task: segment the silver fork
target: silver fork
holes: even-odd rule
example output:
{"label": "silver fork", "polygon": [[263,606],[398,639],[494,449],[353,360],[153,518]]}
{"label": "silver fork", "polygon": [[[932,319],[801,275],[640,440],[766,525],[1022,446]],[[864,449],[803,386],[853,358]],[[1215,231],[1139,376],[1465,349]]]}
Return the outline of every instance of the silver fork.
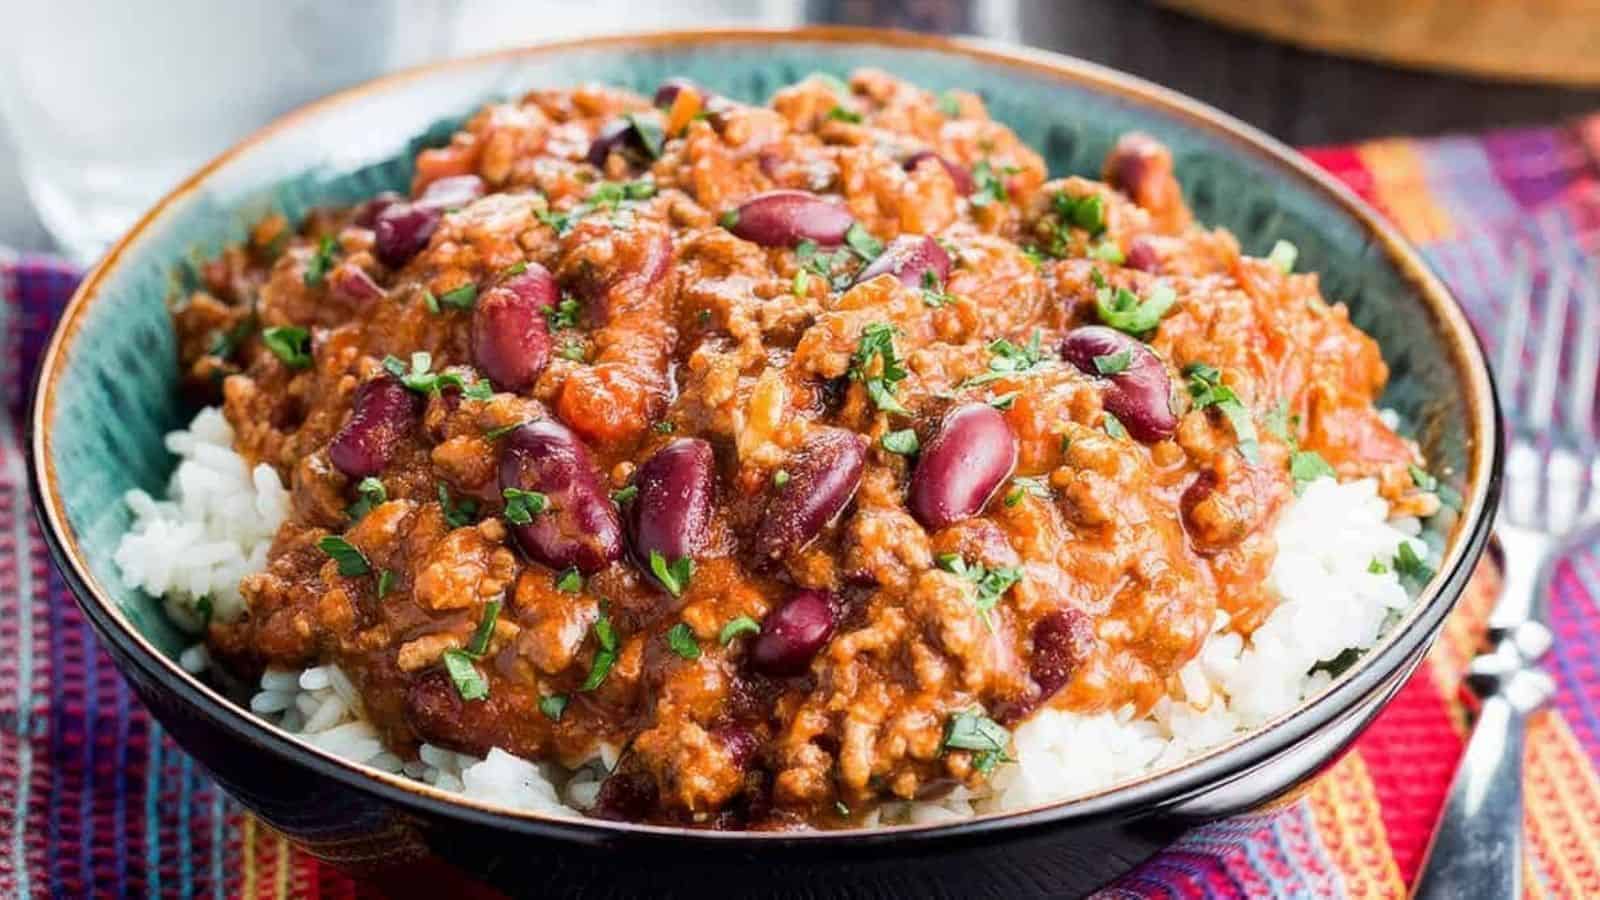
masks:
{"label": "silver fork", "polygon": [[[1481,703],[1473,732],[1457,768],[1413,891],[1418,898],[1523,897],[1523,749],[1528,717],[1547,702],[1556,686],[1537,663],[1553,643],[1551,633],[1541,620],[1555,565],[1571,547],[1600,535],[1600,492],[1594,485],[1600,472],[1594,414],[1600,351],[1600,284],[1591,265],[1577,261],[1577,249],[1559,248],[1546,280],[1543,322],[1533,343],[1528,343],[1534,278],[1527,248],[1518,248],[1513,266],[1513,294],[1496,365],[1500,397],[1511,439],[1506,468],[1505,493],[1491,549],[1502,569],[1502,591],[1489,617],[1486,651],[1472,661],[1465,686]],[[1578,296],[1578,325],[1566,382],[1559,385],[1570,295]],[[1536,353],[1531,380],[1524,378],[1522,355],[1528,346]],[[1558,390],[1565,392],[1565,421],[1555,421]]]}

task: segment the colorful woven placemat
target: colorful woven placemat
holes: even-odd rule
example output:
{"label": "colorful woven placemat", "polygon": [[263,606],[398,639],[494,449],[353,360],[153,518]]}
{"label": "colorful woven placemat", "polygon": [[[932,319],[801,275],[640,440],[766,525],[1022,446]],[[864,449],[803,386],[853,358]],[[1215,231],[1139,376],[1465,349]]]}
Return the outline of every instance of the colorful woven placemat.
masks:
{"label": "colorful woven placemat", "polygon": [[[56,261],[0,255],[0,386],[9,420],[0,431],[0,896],[79,896],[352,897],[367,893],[349,879],[297,850],[228,800],[150,719],[101,650],[50,564],[27,498],[20,425],[33,369],[52,323],[76,281],[76,273]],[[1467,732],[1456,689],[1493,597],[1492,575],[1481,574],[1428,659],[1352,751],[1291,806],[1199,828],[1104,892],[1108,897],[1400,897],[1413,876]],[[1523,243],[1540,258],[1581,247],[1593,257],[1600,246],[1600,115],[1568,126],[1426,140],[1389,140],[1307,153],[1398,222],[1455,290],[1491,348],[1499,331],[1512,243]],[[1589,552],[1562,566],[1550,608],[1558,644],[1548,663],[1560,686],[1555,704],[1533,727],[1527,759],[1528,884],[1531,897],[1600,897],[1600,629],[1600,556]]]}

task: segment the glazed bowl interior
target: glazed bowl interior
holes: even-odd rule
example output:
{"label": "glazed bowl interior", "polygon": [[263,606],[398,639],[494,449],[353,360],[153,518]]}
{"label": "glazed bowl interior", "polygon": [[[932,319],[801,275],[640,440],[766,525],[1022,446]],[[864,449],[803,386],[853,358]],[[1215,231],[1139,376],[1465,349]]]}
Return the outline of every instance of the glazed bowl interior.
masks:
{"label": "glazed bowl interior", "polygon": [[[1348,303],[1354,322],[1378,340],[1393,374],[1382,404],[1396,410],[1444,483],[1460,495],[1459,511],[1429,519],[1426,538],[1445,553],[1440,573],[1404,622],[1318,700],[1266,729],[1213,753],[1249,751],[1260,761],[1273,745],[1330,718],[1405,662],[1437,628],[1475,554],[1492,496],[1499,449],[1488,371],[1464,318],[1415,255],[1360,202],[1275,143],[1214,111],[1143,82],[1061,57],[902,35],[826,30],[800,33],[701,33],[602,39],[509,52],[401,74],[313,105],[276,123],[205,168],[153,210],[82,284],[46,356],[33,410],[32,460],[46,525],[81,600],[106,615],[111,639],[128,645],[142,664],[206,697],[217,697],[170,662],[189,641],[164,618],[159,601],[122,585],[111,556],[132,518],[120,497],[134,487],[160,494],[175,463],[161,438],[192,415],[179,396],[175,338],[167,303],[196,283],[197,264],[244,237],[251,222],[274,210],[296,221],[315,206],[348,203],[385,189],[406,190],[417,149],[442,144],[478,105],[538,87],[564,87],[595,80],[649,94],[663,78],[686,75],[739,100],[762,101],[783,85],[818,71],[844,76],[859,66],[877,67],[930,89],[961,88],[979,92],[992,114],[1043,155],[1052,175],[1094,175],[1116,136],[1132,129],[1151,133],[1173,149],[1181,182],[1199,221],[1232,230],[1246,251],[1261,256],[1280,238],[1298,245],[1300,269],[1320,273],[1326,298]],[[238,718],[227,727],[268,730],[268,726],[218,702],[206,715]],[[296,753],[319,754],[307,745],[289,742]]]}

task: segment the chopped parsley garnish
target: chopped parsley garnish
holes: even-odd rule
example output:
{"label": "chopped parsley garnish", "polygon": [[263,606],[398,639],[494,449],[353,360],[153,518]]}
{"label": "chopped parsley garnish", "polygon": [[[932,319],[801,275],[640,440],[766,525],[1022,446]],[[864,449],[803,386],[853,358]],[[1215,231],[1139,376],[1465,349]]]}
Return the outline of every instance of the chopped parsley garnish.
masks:
{"label": "chopped parsley garnish", "polygon": [[[988,160],[981,160],[973,167],[971,173],[975,188],[969,199],[974,207],[981,208],[996,202],[1007,202],[1009,198],[1004,182]],[[1014,171],[1010,166],[1008,170]]]}
{"label": "chopped parsley garnish", "polygon": [[675,432],[676,428],[675,424],[669,420],[663,420],[653,425],[653,430],[658,433],[665,434],[670,434]]}
{"label": "chopped parsley garnish", "polygon": [[692,629],[685,623],[679,622],[666,632],[666,640],[671,650],[680,657],[686,660],[695,660],[701,656],[701,648]]}
{"label": "chopped parsley garnish", "polygon": [[791,284],[791,292],[794,297],[803,297],[808,293],[809,285],[809,273],[804,269],[797,269],[794,274]]}
{"label": "chopped parsley garnish", "polygon": [[830,120],[835,120],[855,124],[860,124],[863,120],[862,115],[841,105],[836,105],[828,112],[826,117]]}
{"label": "chopped parsley garnish", "polygon": [[1093,357],[1093,363],[1099,375],[1108,376],[1124,372],[1131,363],[1131,349],[1125,349],[1115,353],[1097,356]]}
{"label": "chopped parsley garnish", "polygon": [[580,687],[581,691],[587,692],[595,690],[606,678],[616,659],[618,645],[614,629],[606,613],[602,611],[591,628],[598,646],[585,680]]}
{"label": "chopped parsley garnish", "polygon": [[1285,240],[1278,240],[1269,252],[1267,260],[1285,274],[1292,273],[1298,257],[1298,248],[1292,243]]}
{"label": "chopped parsley garnish", "polygon": [[[849,379],[863,383],[878,410],[905,415],[910,413],[895,397],[895,386],[908,375],[894,345],[895,328],[886,322],[867,325],[863,331],[849,369]],[[876,374],[870,372],[872,361],[876,358],[882,362]]]}
{"label": "chopped parsley garnish", "polygon": [[1020,503],[1025,495],[1031,495],[1038,498],[1049,500],[1052,496],[1051,490],[1045,480],[1039,477],[1017,476],[1012,479],[1013,489],[1007,493],[1003,501],[1005,506],[1012,507]]}
{"label": "chopped parsley garnish", "polygon": [[778,469],[773,473],[772,482],[775,487],[781,489],[789,483],[792,477],[788,471],[784,469]]}
{"label": "chopped parsley garnish", "polygon": [[437,301],[440,305],[463,310],[469,310],[473,308],[477,298],[478,289],[476,284],[468,283],[438,296]]}
{"label": "chopped parsley garnish", "polygon": [[1184,373],[1188,380],[1188,391],[1197,410],[1215,406],[1228,419],[1238,440],[1238,448],[1242,456],[1252,464],[1258,462],[1258,438],[1250,412],[1238,398],[1231,388],[1222,383],[1219,370],[1203,363],[1193,363],[1185,367]]}
{"label": "chopped parsley garnish", "polygon": [[1121,265],[1125,260],[1125,256],[1119,244],[1108,238],[1090,246],[1088,250],[1088,257],[1114,265]]}
{"label": "chopped parsley garnish", "polygon": [[425,307],[430,314],[438,315],[441,312],[437,297],[429,289],[424,289],[422,293],[422,300]]}
{"label": "chopped parsley garnish", "polygon": [[487,381],[478,381],[468,384],[464,376],[456,372],[431,372],[432,358],[430,353],[420,351],[411,354],[409,367],[399,359],[391,355],[385,357],[382,363],[384,368],[399,379],[406,388],[419,393],[436,394],[449,387],[458,389],[469,399],[486,400],[493,396],[493,390]]}
{"label": "chopped parsley garnish", "polygon": [[663,152],[665,141],[664,127],[654,115],[645,113],[629,113],[625,116],[640,139],[641,144],[651,159],[659,159]]}
{"label": "chopped parsley garnish", "polygon": [[749,616],[741,615],[731,620],[723,626],[718,635],[718,640],[721,645],[727,646],[737,637],[742,634],[752,634],[759,633],[760,629],[759,623]]}
{"label": "chopped parsley garnish", "polygon": [[1103,427],[1105,431],[1110,437],[1120,440],[1128,438],[1128,433],[1122,422],[1112,413],[1107,411],[1103,413]]}
{"label": "chopped parsley garnish", "polygon": [[366,515],[371,509],[387,500],[386,488],[378,478],[369,476],[362,479],[356,486],[358,498],[346,511],[352,520],[358,520]]}
{"label": "chopped parsley garnish", "polygon": [[1390,571],[1389,567],[1382,561],[1374,557],[1368,564],[1367,571],[1372,574],[1385,574]]}
{"label": "chopped parsley garnish", "polygon": [[459,528],[472,525],[476,522],[477,503],[471,499],[453,500],[446,484],[441,481],[436,486],[437,496],[445,522],[452,528]]}
{"label": "chopped parsley garnish", "polygon": [[296,326],[280,326],[267,328],[262,331],[262,339],[266,347],[286,365],[294,369],[310,367],[312,360],[309,350],[309,332],[304,328]]}
{"label": "chopped parsley garnish", "polygon": [[1408,464],[1408,470],[1414,484],[1421,490],[1427,492],[1432,492],[1438,489],[1439,483],[1437,478],[1415,464]]}
{"label": "chopped parsley garnish", "polygon": [[1062,222],[1085,230],[1092,236],[1097,236],[1106,229],[1104,200],[1098,193],[1075,197],[1064,192],[1057,192],[1053,198],[1054,209]]}
{"label": "chopped parsley garnish", "polygon": [[566,593],[580,593],[583,588],[583,579],[581,573],[575,568],[569,568],[562,573],[555,585],[557,589]]}
{"label": "chopped parsley garnish", "polygon": [[323,283],[328,272],[332,267],[339,248],[333,237],[325,236],[320,239],[317,248],[308,261],[302,277],[303,282],[306,287],[314,287]]}
{"label": "chopped parsley garnish", "polygon": [[938,276],[931,268],[922,273],[920,291],[924,304],[933,308],[938,308],[953,301],[954,297],[945,291],[940,284]]}
{"label": "chopped parsley garnish", "polygon": [[484,700],[489,694],[488,683],[476,666],[472,655],[459,649],[450,649],[443,653],[442,659],[448,674],[462,699],[469,701]]}
{"label": "chopped parsley garnish", "polygon": [[975,603],[980,613],[986,616],[997,604],[1007,591],[1022,579],[1023,573],[1021,567],[1013,566],[989,569],[980,564],[968,562],[958,554],[948,553],[938,555],[937,562],[940,568],[976,585]]}
{"label": "chopped parsley garnish", "polygon": [[509,488],[503,489],[502,494],[505,504],[504,515],[506,519],[516,525],[530,525],[535,516],[545,513],[550,507],[548,496],[541,492]]}
{"label": "chopped parsley garnish", "polygon": [[845,241],[850,250],[863,260],[870,263],[883,253],[884,245],[874,237],[865,229],[858,224],[853,223],[847,230],[845,234]]}
{"label": "chopped parsley garnish", "polygon": [[554,694],[543,697],[539,702],[539,708],[542,714],[552,721],[560,721],[569,703],[569,699],[566,695]]}
{"label": "chopped parsley garnish", "polygon": [[568,340],[555,350],[556,356],[575,362],[583,362],[586,358],[586,352],[582,343],[575,340]]}
{"label": "chopped parsley garnish", "polygon": [[1128,334],[1138,336],[1154,330],[1177,301],[1176,292],[1166,283],[1158,283],[1152,288],[1148,297],[1143,300],[1126,288],[1113,288],[1096,268],[1090,273],[1097,287],[1096,298],[1096,310],[1099,320],[1106,325]]}
{"label": "chopped parsley garnish", "polygon": [[581,314],[581,305],[578,300],[570,297],[564,297],[556,304],[545,309],[544,313],[550,330],[558,330],[576,328]]}
{"label": "chopped parsley garnish", "polygon": [[521,421],[491,429],[484,434],[485,439],[492,441],[498,440],[520,427],[531,422],[531,420]]}
{"label": "chopped parsley garnish", "polygon": [[216,356],[224,359],[229,358],[246,338],[255,331],[257,324],[256,317],[252,314],[246,316],[233,326],[225,331],[219,330],[213,332],[207,350],[208,355]]}
{"label": "chopped parsley garnish", "polygon": [[965,750],[974,753],[973,763],[975,770],[987,776],[999,763],[1012,761],[1008,754],[1011,736],[1008,730],[978,710],[965,710],[953,714],[947,722],[942,742],[943,748],[947,750]]}
{"label": "chopped parsley garnish", "polygon": [[371,565],[361,551],[343,537],[336,535],[327,535],[319,540],[316,546],[336,562],[339,574],[346,577],[355,577],[371,573]]}
{"label": "chopped parsley garnish", "polygon": [[378,598],[383,598],[390,590],[393,584],[394,574],[391,570],[385,569],[380,571],[377,581],[376,590]]}
{"label": "chopped parsley garnish", "polygon": [[687,588],[693,572],[693,559],[686,556],[670,562],[657,550],[651,550],[649,556],[649,566],[651,571],[666,590],[675,597],[680,597]]}
{"label": "chopped parsley garnish", "polygon": [[625,504],[632,500],[638,494],[638,489],[637,485],[630,484],[616,490],[611,493],[611,498],[614,503],[620,506]]}
{"label": "chopped parsley garnish", "polygon": [[880,444],[886,451],[905,456],[909,456],[919,452],[920,445],[915,429],[908,428],[902,430],[887,432],[880,439]]}
{"label": "chopped parsley garnish", "polygon": [[1004,378],[1022,374],[1030,371],[1044,361],[1046,355],[1041,345],[1042,335],[1040,329],[1035,329],[1027,344],[1019,346],[1003,338],[991,342],[987,348],[990,354],[989,371],[964,380],[960,386],[965,387],[982,385]]}
{"label": "chopped parsley garnish", "polygon": [[723,227],[729,229],[736,227],[739,221],[739,214],[736,208],[730,209],[721,214],[718,220],[719,224]]}
{"label": "chopped parsley garnish", "polygon": [[1042,266],[1046,258],[1046,253],[1036,246],[1029,246],[1021,247],[1022,252],[1036,268]]}
{"label": "chopped parsley garnish", "polygon": [[507,267],[500,273],[502,278],[510,278],[525,273],[527,269],[527,261],[520,261]]}
{"label": "chopped parsley garnish", "polygon": [[598,209],[604,209],[615,212],[627,202],[648,199],[656,194],[656,185],[646,178],[628,182],[601,181],[595,184],[585,200],[564,213],[546,209],[535,211],[535,218],[554,229],[558,234],[564,234],[579,220]]}
{"label": "chopped parsley garnish", "polygon": [[1295,451],[1291,457],[1290,464],[1290,471],[1295,483],[1295,490],[1298,495],[1308,483],[1324,477],[1336,477],[1333,469],[1316,451]]}
{"label": "chopped parsley garnish", "polygon": [[485,604],[484,613],[467,646],[466,652],[475,658],[479,658],[486,652],[501,610],[501,600],[490,600]]}
{"label": "chopped parsley garnish", "polygon": [[961,112],[961,107],[959,99],[951,91],[946,91],[941,93],[938,99],[938,107],[942,113],[948,117],[954,118],[959,116]]}
{"label": "chopped parsley garnish", "polygon": [[1264,416],[1264,425],[1269,432],[1292,447],[1297,446],[1297,441],[1294,436],[1291,428],[1297,424],[1297,417],[1290,419],[1288,399],[1281,399],[1277,405]]}
{"label": "chopped parsley garnish", "polygon": [[1417,553],[1410,541],[1403,541],[1398,546],[1393,565],[1394,570],[1403,577],[1413,579],[1418,583],[1426,581],[1433,576],[1433,571]]}
{"label": "chopped parsley garnish", "polygon": [[1021,391],[1011,391],[1000,395],[991,397],[987,402],[992,407],[997,410],[1003,411],[1008,410],[1013,406]]}

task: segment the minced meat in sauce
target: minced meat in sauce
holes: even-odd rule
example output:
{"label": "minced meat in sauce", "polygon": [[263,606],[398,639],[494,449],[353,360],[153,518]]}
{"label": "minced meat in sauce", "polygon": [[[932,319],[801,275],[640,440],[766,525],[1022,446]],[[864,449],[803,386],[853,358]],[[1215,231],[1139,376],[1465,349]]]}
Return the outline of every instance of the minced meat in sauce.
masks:
{"label": "minced meat in sauce", "polygon": [[175,312],[191,387],[220,396],[242,456],[274,466],[291,487],[292,507],[263,571],[243,580],[246,615],[208,628],[214,655],[237,671],[336,662],[357,685],[369,717],[402,754],[425,742],[481,755],[494,746],[528,759],[581,766],[605,746],[620,754],[594,813],[615,818],[721,828],[841,827],[883,799],[924,798],[981,782],[1005,756],[1007,731],[1043,704],[1082,711],[1151,707],[1224,612],[1246,633],[1270,610],[1271,527],[1303,468],[1376,478],[1398,514],[1433,511],[1407,472],[1420,456],[1373,408],[1388,375],[1378,349],[1284,252],[1246,258],[1231,235],[1192,223],[1165,147],[1130,134],[1107,157],[1103,181],[1047,178],[1043,161],[965,91],[933,95],[877,71],[858,71],[847,85],[819,75],[779,91],[768,106],[749,106],[673,81],[652,100],[601,87],[541,91],[481,109],[446,146],[419,153],[411,193],[313,213],[297,232],[273,216],[204,269],[205,286]]}

